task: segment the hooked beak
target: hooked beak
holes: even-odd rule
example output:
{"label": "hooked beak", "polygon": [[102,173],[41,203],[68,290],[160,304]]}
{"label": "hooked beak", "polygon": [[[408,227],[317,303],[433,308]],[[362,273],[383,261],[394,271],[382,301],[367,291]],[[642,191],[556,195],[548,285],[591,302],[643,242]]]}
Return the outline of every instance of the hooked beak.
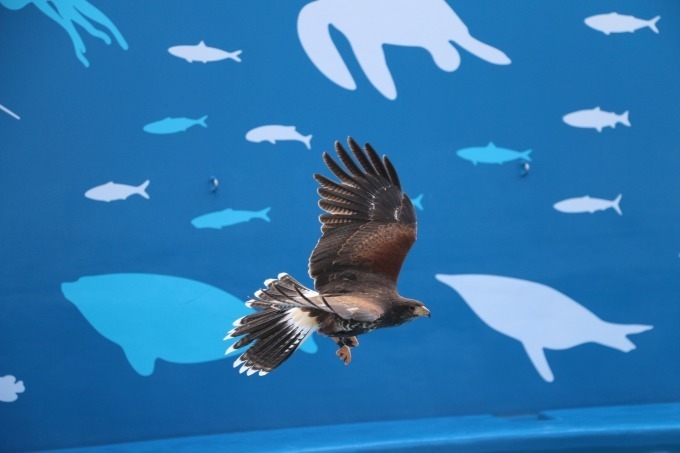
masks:
{"label": "hooked beak", "polygon": [[431,316],[430,312],[426,307],[422,306],[423,307],[417,307],[415,311],[415,315],[416,314],[420,317],[426,316],[426,317],[430,318]]}

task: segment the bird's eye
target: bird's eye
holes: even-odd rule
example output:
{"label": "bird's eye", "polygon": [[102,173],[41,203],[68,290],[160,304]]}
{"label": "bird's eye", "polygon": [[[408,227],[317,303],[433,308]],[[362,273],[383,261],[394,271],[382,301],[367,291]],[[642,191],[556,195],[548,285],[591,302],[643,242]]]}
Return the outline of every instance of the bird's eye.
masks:
{"label": "bird's eye", "polygon": [[416,308],[415,306],[410,306],[409,309],[410,311],[414,312]]}

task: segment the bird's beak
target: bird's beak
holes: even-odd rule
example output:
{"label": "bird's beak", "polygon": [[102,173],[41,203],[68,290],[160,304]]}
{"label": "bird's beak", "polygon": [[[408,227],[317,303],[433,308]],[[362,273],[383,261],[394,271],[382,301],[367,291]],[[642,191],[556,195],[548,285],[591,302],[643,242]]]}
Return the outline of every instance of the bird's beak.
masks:
{"label": "bird's beak", "polygon": [[420,317],[425,316],[429,318],[430,317],[431,317],[430,311],[425,307],[424,306],[420,307],[417,307],[415,311],[416,314]]}

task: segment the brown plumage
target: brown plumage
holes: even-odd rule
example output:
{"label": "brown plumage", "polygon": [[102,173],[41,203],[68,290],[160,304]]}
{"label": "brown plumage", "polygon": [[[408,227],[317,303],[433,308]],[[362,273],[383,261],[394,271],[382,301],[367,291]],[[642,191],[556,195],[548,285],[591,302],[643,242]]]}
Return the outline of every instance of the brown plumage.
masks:
{"label": "brown plumage", "polygon": [[320,216],[322,235],[309,260],[309,274],[314,280],[315,291],[307,288],[285,273],[265,282],[265,289],[259,291],[245,304],[262,310],[237,320],[225,339],[240,337],[226,353],[251,345],[234,363],[234,367],[241,365],[240,373],[265,375],[283,363],[314,331],[332,338],[340,348],[337,353],[347,365],[351,359],[350,348],[359,345],[356,336],[379,328],[399,325],[421,316],[430,316],[429,311],[418,301],[401,297],[395,287],[405,257],[416,239],[417,226],[415,209],[408,196],[403,192],[395,169],[386,156],[381,159],[368,143],[363,150],[350,136],[347,143],[358,164],[337,141],[334,148],[345,170],[325,152],[322,158],[339,182],[318,174],[313,175],[319,184],[320,206],[327,213]]}

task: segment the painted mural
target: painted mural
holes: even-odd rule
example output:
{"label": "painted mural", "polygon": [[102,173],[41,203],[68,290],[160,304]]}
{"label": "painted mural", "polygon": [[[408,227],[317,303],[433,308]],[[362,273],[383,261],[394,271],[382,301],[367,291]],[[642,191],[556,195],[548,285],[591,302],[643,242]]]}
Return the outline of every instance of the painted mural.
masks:
{"label": "painted mural", "polygon": [[25,386],[22,380],[17,380],[15,376],[9,375],[0,377],[0,402],[10,403],[14,402],[18,399],[19,395],[25,391]]}
{"label": "painted mural", "polygon": [[[0,87],[0,190],[3,194],[0,335],[1,452],[49,449],[188,435],[386,420],[504,413],[529,414],[566,407],[677,401],[680,397],[678,274],[680,133],[673,123],[680,115],[680,10],[673,0],[654,2],[579,2],[412,0],[303,0],[296,2],[104,2],[100,0],[1,0],[3,78]],[[347,368],[335,356],[333,342],[305,340],[292,365],[256,381],[233,372],[228,335],[233,320],[254,312],[243,304],[263,276],[286,271],[301,279],[321,226],[314,174],[330,176],[320,156],[350,135],[390,156],[418,211],[418,238],[401,273],[399,289],[428,305],[432,319],[360,338],[362,350]],[[352,395],[354,411],[309,411],[299,397],[343,408]],[[411,384],[428,391],[403,392]]]}
{"label": "painted mural", "polygon": [[295,126],[271,125],[266,125],[254,128],[248,131],[245,136],[246,140],[256,143],[265,142],[268,142],[275,145],[278,141],[298,141],[304,144],[309,149],[311,149],[311,143],[312,135],[302,135],[297,131]]}
{"label": "painted mural", "polygon": [[[62,283],[61,290],[65,297],[76,306],[91,325],[102,335],[120,346],[133,369],[144,377],[153,373],[155,361],[159,359],[177,363],[198,363],[224,358],[224,344],[222,339],[227,321],[254,312],[245,307],[242,301],[230,294],[206,284],[179,277],[149,274],[112,274],[84,277],[74,282]],[[316,347],[311,338],[301,349],[307,352],[316,352]]]}
{"label": "painted mural", "polygon": [[[64,29],[70,38],[78,60],[87,68],[91,65],[85,54],[87,50],[85,42],[80,34],[79,29],[84,29],[93,37],[98,38],[108,45],[112,43],[111,37],[113,37],[122,50],[128,50],[128,45],[125,39],[116,26],[104,13],[91,3],[86,0],[1,0],[0,4],[11,10],[18,10],[30,4],[34,5],[37,9]],[[102,27],[105,31],[100,30],[96,25]]]}
{"label": "painted mural", "polygon": [[519,341],[523,346],[533,365],[544,380],[550,382],[555,379],[545,355],[544,349],[562,350],[590,342],[596,343],[625,352],[635,349],[635,345],[626,336],[652,330],[652,325],[617,324],[604,321],[567,296],[545,285],[509,277],[488,275],[439,275],[435,276],[438,280],[456,290],[475,313],[491,328]]}
{"label": "painted mural", "polygon": [[438,68],[447,72],[456,71],[461,63],[461,57],[454,43],[479,58],[495,65],[507,65],[511,63],[510,58],[502,51],[473,37],[465,24],[444,0],[401,0],[396,4],[388,0],[363,1],[359,0],[316,0],[304,6],[298,18],[298,32],[303,48],[316,67],[333,82],[346,89],[356,90],[356,83],[330,36],[329,25],[340,30],[350,42],[355,56],[366,76],[378,91],[387,98],[393,100],[397,98],[397,90],[383,50],[384,45],[420,47],[428,51]]}

